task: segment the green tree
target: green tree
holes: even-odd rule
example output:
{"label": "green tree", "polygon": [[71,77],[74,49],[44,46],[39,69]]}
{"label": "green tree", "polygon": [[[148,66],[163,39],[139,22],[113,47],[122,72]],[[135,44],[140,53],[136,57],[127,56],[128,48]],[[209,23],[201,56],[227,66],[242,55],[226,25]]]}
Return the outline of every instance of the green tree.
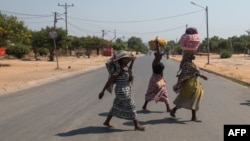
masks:
{"label": "green tree", "polygon": [[146,45],[142,42],[141,38],[136,37],[132,37],[130,38],[129,38],[127,47],[128,47],[129,50],[136,51],[136,54],[138,54],[138,52],[143,52],[148,49]]}
{"label": "green tree", "polygon": [[114,42],[116,43],[112,43],[112,48],[115,50],[126,50],[126,46],[122,43],[120,43]]}
{"label": "green tree", "polygon": [[91,52],[92,49],[96,49],[97,51],[97,55],[99,55],[99,52],[100,48],[104,47],[105,46],[110,46],[107,44],[109,44],[108,42],[103,40],[103,39],[93,36],[94,37],[88,36],[87,37],[83,37],[80,39],[80,43],[83,48],[86,48],[87,52],[86,52],[88,56],[88,58],[90,58]]}
{"label": "green tree", "polygon": [[25,26],[23,21],[19,21],[16,17],[12,16],[8,16],[4,14],[0,13],[0,46],[7,46],[11,44],[20,43],[25,45],[29,45],[31,43],[31,39],[32,35],[30,30]]}
{"label": "green tree", "polygon": [[55,28],[52,27],[45,27],[47,28],[43,28],[39,31],[35,32],[33,32],[32,45],[33,49],[43,48],[43,47],[48,49],[50,53],[49,57],[49,61],[54,61],[55,49],[54,44],[54,40],[49,37],[49,32],[53,30],[55,30],[57,32],[58,36],[55,40],[56,42],[57,51],[61,48],[66,48],[66,31],[64,29],[60,28],[53,29]]}
{"label": "green tree", "polygon": [[117,38],[115,42],[113,43],[112,44],[112,48],[115,50],[126,50],[127,48],[125,44],[122,40],[121,38]]}
{"label": "green tree", "polygon": [[230,46],[230,42],[229,41],[224,39],[220,39],[218,46],[218,47],[220,51],[223,50],[232,51],[232,50]]}

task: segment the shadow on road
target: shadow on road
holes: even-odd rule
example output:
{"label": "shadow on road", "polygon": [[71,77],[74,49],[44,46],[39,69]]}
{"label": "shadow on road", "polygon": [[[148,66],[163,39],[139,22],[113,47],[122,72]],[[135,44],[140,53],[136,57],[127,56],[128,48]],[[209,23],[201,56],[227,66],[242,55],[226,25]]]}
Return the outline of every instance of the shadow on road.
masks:
{"label": "shadow on road", "polygon": [[246,102],[242,103],[239,104],[241,105],[250,106],[250,100],[246,100]]}
{"label": "shadow on road", "polygon": [[[181,120],[177,118],[165,118],[161,119],[156,119],[145,121],[140,121],[139,120],[140,124],[145,125],[152,124],[150,125],[159,124],[186,124],[186,123],[191,121],[189,120]],[[133,122],[131,121],[127,121],[129,122],[125,122],[124,125],[130,126],[134,126]]]}
{"label": "shadow on road", "polygon": [[143,123],[146,124],[185,124],[190,121],[184,120],[186,121],[182,120],[181,120],[177,118],[165,118],[163,119],[157,119],[149,120]]}
{"label": "shadow on road", "polygon": [[[152,124],[186,124],[186,123],[191,121],[189,120],[182,120],[179,118],[173,118],[169,117],[171,118],[155,119],[154,119],[146,121],[141,121],[139,122],[143,125]],[[157,113],[164,113],[161,111],[156,111],[146,112],[143,110],[141,110],[136,113],[142,114]],[[133,121],[128,121],[123,124],[129,126],[134,126]],[[109,113],[107,112],[103,113],[100,113],[99,116],[108,116]]]}
{"label": "shadow on road", "polygon": [[136,112],[139,114],[144,114],[157,113],[165,113],[162,111],[152,111],[148,112],[144,110],[140,110]]}
{"label": "shadow on road", "polygon": [[69,131],[63,133],[59,133],[55,135],[58,136],[63,137],[72,136],[83,134],[95,134],[110,133],[116,132],[131,131],[129,130],[115,129],[104,127],[92,126],[88,126],[90,127],[81,128]]}
{"label": "shadow on road", "polygon": [[109,113],[107,112],[103,113],[100,113],[99,116],[108,116]]}

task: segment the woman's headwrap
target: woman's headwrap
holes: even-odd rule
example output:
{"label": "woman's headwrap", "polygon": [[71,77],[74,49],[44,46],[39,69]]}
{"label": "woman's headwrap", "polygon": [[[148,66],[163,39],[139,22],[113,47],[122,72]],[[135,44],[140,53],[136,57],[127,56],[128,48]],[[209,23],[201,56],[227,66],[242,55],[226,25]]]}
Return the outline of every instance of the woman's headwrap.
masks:
{"label": "woman's headwrap", "polygon": [[[126,51],[125,51],[121,50],[123,51],[118,51],[115,53],[114,54],[106,63],[106,67],[109,73],[109,78],[114,75],[118,75],[119,74],[121,69],[119,64],[119,60],[123,58],[132,58],[133,56],[132,54]],[[111,93],[112,93],[113,88],[113,84],[111,84],[110,87],[107,88],[107,91]]]}

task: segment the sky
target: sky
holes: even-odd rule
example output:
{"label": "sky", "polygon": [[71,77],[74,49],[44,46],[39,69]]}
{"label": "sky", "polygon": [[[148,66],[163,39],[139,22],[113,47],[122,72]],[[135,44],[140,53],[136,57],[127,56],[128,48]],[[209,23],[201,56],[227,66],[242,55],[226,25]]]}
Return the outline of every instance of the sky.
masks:
{"label": "sky", "polygon": [[[56,11],[58,20],[55,26],[68,30],[68,35],[76,36],[80,37],[85,36],[95,36],[109,40],[120,38],[125,41],[134,36],[140,38],[145,42],[155,38],[156,36],[161,37],[167,40],[172,40],[177,41],[185,31],[186,27],[196,27],[202,40],[207,37],[206,18],[206,6],[208,10],[208,30],[209,38],[216,36],[226,39],[233,36],[247,35],[246,31],[250,31],[250,7],[250,0],[167,0],[0,0],[0,12],[3,14],[16,16],[20,20],[24,21],[25,26],[34,31],[38,31],[42,28],[46,28],[46,26],[54,27],[54,14]],[[64,15],[67,8],[67,17]],[[196,5],[190,3],[194,2]]]}

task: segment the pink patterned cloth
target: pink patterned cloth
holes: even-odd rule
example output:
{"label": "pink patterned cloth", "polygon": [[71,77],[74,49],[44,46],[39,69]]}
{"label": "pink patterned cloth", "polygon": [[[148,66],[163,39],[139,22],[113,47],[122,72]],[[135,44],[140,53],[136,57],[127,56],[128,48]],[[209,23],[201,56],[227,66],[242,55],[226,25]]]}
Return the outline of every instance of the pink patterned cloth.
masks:
{"label": "pink patterned cloth", "polygon": [[155,74],[153,73],[151,77],[149,82],[147,91],[145,97],[146,101],[150,101],[155,100],[153,101],[159,102],[157,101],[169,103],[168,90],[167,92],[166,83],[163,87],[159,88],[157,87],[156,83],[162,79],[163,79],[165,83],[166,82],[164,78],[160,75]]}
{"label": "pink patterned cloth", "polygon": [[180,41],[181,49],[184,50],[191,50],[193,51],[198,49],[200,41],[199,35],[197,34],[183,34],[181,37]]}

